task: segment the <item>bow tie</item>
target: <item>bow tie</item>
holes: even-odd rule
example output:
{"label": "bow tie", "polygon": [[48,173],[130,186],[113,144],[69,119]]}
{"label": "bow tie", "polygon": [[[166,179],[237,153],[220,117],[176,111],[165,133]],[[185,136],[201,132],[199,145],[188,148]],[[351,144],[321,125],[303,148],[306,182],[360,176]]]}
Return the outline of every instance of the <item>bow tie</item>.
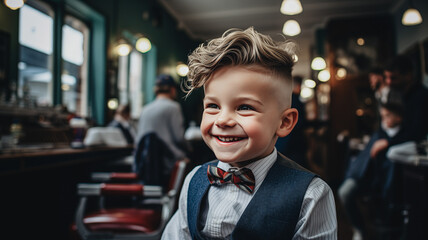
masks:
{"label": "bow tie", "polygon": [[254,190],[255,186],[255,179],[254,175],[251,170],[247,168],[243,168],[239,170],[233,171],[225,171],[221,169],[214,166],[209,165],[207,171],[207,175],[210,182],[212,184],[220,185],[226,183],[233,183],[239,188],[251,194]]}

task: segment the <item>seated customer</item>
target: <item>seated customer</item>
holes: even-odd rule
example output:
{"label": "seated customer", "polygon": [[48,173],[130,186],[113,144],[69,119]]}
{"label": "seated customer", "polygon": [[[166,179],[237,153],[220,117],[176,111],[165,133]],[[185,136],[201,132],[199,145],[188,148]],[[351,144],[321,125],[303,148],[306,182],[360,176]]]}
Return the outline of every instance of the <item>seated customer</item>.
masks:
{"label": "seated customer", "polygon": [[132,126],[130,122],[130,107],[127,103],[127,105],[121,105],[116,109],[115,113],[114,118],[108,125],[110,127],[116,127],[120,129],[124,136],[128,144],[133,144],[134,142],[135,131]]}
{"label": "seated customer", "polygon": [[377,140],[370,153],[374,156],[381,152],[387,151],[390,147],[407,142],[415,142],[417,143],[425,139],[428,133],[428,112],[425,107],[428,106],[428,89],[421,83],[421,79],[415,76],[413,67],[412,60],[403,56],[398,56],[390,61],[386,66],[384,72],[386,84],[391,88],[388,98],[388,102],[394,102],[403,104],[403,121],[402,125],[405,130],[400,138],[394,138],[388,141],[384,139]]}
{"label": "seated customer", "polygon": [[381,139],[392,140],[396,138],[400,138],[403,133],[401,125],[403,117],[403,109],[401,105],[393,103],[381,104],[380,110],[381,122],[381,127],[378,131],[374,133],[370,141],[362,152],[350,164],[344,181],[339,188],[338,192],[339,198],[344,206],[345,210],[354,229],[354,240],[362,239],[365,234],[364,224],[359,208],[358,210],[357,201],[358,197],[368,194],[374,198],[378,198],[387,202],[392,201],[393,190],[391,186],[393,181],[394,169],[394,164],[385,157],[386,151],[381,152],[376,155],[372,155],[372,148],[376,141]]}

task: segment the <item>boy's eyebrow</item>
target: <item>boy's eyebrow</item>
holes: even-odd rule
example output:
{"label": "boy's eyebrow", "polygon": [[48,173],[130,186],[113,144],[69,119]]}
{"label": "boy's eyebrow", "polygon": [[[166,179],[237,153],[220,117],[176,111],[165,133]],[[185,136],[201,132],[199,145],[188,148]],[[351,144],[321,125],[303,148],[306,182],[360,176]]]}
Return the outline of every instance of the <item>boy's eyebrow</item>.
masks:
{"label": "boy's eyebrow", "polygon": [[264,105],[263,102],[257,99],[256,99],[249,97],[241,96],[243,97],[238,97],[237,99],[242,101],[244,100],[248,101],[252,101],[258,103],[258,104],[263,106]]}
{"label": "boy's eyebrow", "polygon": [[[249,97],[243,96],[239,96],[241,97],[238,97],[234,100],[241,101],[251,101],[256,103],[262,106],[264,106],[263,102],[257,99],[256,99]],[[203,101],[210,100],[218,100],[218,98],[214,95],[205,95],[204,99],[203,100]]]}
{"label": "boy's eyebrow", "polygon": [[217,100],[217,97],[212,95],[213,96],[207,95],[205,95],[203,99],[203,101],[208,100]]}

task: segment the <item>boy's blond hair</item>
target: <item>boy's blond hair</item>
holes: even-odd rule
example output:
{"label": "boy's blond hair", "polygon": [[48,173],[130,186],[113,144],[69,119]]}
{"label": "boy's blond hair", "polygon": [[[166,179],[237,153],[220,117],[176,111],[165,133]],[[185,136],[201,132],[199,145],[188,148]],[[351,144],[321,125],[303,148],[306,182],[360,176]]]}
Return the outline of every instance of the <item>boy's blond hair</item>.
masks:
{"label": "boy's blond hair", "polygon": [[248,66],[255,65],[260,66],[268,70],[272,76],[280,76],[291,82],[292,76],[291,72],[294,64],[293,56],[295,53],[295,44],[288,41],[276,42],[269,36],[258,33],[252,26],[245,30],[235,29],[231,29],[227,31],[219,38],[214,39],[204,44],[202,44],[189,55],[189,67],[188,80],[186,86],[189,94],[196,88],[202,87],[211,77],[217,70],[224,66]]}

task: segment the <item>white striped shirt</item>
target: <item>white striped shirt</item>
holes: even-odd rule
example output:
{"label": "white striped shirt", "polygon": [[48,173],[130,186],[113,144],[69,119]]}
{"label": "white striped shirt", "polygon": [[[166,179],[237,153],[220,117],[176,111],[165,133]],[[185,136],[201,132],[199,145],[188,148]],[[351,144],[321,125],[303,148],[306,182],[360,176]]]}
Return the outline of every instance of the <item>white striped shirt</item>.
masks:
{"label": "white striped shirt", "polygon": [[[201,234],[208,239],[228,239],[233,231],[237,223],[248,204],[263,182],[269,170],[276,161],[277,153],[276,148],[272,154],[263,159],[250,164],[244,167],[251,169],[255,177],[255,190],[253,194],[249,194],[232,184],[226,184],[219,186],[211,186],[208,192],[208,206],[201,205],[202,212],[200,220],[203,227]],[[304,239],[318,239],[333,240],[337,239],[337,225],[334,198],[331,189],[324,181],[319,178],[314,178],[309,185],[304,197],[293,240]],[[188,175],[185,180],[179,201],[179,208],[168,224],[163,234],[162,239],[168,240],[175,239],[191,239],[187,221],[187,194],[189,183],[191,179],[199,167],[195,167]],[[218,167],[226,171],[231,167],[228,163],[219,162]]]}

